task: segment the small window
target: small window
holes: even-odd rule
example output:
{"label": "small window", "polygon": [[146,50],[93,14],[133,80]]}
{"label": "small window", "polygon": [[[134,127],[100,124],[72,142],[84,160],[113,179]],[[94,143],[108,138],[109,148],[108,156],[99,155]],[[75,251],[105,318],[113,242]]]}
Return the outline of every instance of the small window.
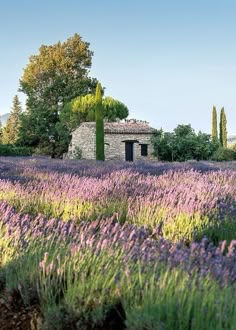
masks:
{"label": "small window", "polygon": [[141,156],[147,156],[148,154],[148,145],[146,144],[141,144]]}

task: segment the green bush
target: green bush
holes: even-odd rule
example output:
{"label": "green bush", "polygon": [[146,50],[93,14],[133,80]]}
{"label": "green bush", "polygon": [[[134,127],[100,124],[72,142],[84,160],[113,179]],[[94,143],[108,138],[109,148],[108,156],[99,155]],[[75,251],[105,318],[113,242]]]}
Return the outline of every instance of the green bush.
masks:
{"label": "green bush", "polygon": [[74,158],[78,160],[81,159],[82,159],[82,150],[77,146],[75,146],[74,154]]}
{"label": "green bush", "polygon": [[28,156],[32,155],[32,151],[31,148],[27,147],[16,146],[8,144],[6,145],[0,145],[0,156]]}
{"label": "green bush", "polygon": [[211,159],[214,153],[219,147],[219,141],[216,139],[211,139],[210,135],[200,131],[196,134],[191,125],[178,125],[173,132],[165,132],[161,129],[156,131],[152,139],[154,151],[153,155],[159,159],[157,160],[168,161],[176,161],[199,160],[207,160]]}
{"label": "green bush", "polygon": [[231,161],[236,160],[236,152],[235,150],[221,147],[219,147],[214,153],[212,157],[212,160],[219,161]]}

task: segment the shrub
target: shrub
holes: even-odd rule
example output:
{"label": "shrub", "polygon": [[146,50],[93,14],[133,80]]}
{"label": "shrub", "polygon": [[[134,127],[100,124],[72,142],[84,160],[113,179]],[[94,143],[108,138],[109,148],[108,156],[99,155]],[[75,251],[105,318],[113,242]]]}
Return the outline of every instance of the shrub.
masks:
{"label": "shrub", "polygon": [[16,146],[8,144],[6,145],[0,145],[0,156],[28,156],[32,155],[32,149],[28,147],[26,147]]}
{"label": "shrub", "polygon": [[219,147],[214,153],[212,157],[212,160],[219,161],[229,161],[236,160],[236,152],[235,150],[221,147]]}
{"label": "shrub", "polygon": [[77,146],[75,146],[75,148],[73,156],[74,159],[78,159],[78,160],[82,158],[82,153],[81,149]]}
{"label": "shrub", "polygon": [[194,159],[195,160],[209,160],[217,149],[219,148],[219,141],[216,139],[211,139],[211,136],[209,134],[203,133],[201,131],[196,134],[190,125],[178,125],[173,132],[165,132],[161,129],[156,131],[155,135],[153,136],[152,141],[154,151],[153,155],[160,160],[167,161],[185,161]]}

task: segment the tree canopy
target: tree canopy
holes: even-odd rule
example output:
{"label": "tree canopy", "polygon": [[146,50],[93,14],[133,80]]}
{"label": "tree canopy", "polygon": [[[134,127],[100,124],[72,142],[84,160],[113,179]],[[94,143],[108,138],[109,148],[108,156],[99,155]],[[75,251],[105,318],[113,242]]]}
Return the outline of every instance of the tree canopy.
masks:
{"label": "tree canopy", "polygon": [[[72,112],[77,113],[80,118],[81,122],[86,121],[95,121],[96,98],[95,94],[89,94],[85,96],[78,97],[71,101],[71,108]],[[121,102],[108,96],[103,98],[102,101],[103,110],[104,118],[108,121],[115,121],[119,119],[123,119],[128,117],[129,112],[127,106]]]}
{"label": "tree canopy", "polygon": [[66,151],[66,143],[60,140],[64,134],[63,132],[58,133],[58,127],[63,128],[59,124],[59,114],[64,105],[76,97],[88,94],[95,91],[97,80],[89,77],[89,69],[91,68],[93,52],[89,48],[89,43],[83,41],[80,35],[76,34],[73,37],[69,38],[63,43],[59,42],[53,45],[47,46],[44,45],[40,47],[39,54],[31,56],[28,64],[24,70],[23,75],[20,81],[20,90],[26,94],[27,98],[26,103],[27,109],[22,118],[18,143],[43,149],[45,153],[51,154],[52,156],[61,154]]}
{"label": "tree canopy", "polygon": [[219,148],[219,143],[216,139],[211,140],[211,135],[204,133],[200,132],[199,131],[197,135],[190,125],[178,125],[173,132],[165,132],[161,129],[156,132],[152,140],[154,148],[154,154],[159,160],[170,161],[184,161],[192,159],[201,160],[206,160],[211,158],[216,150]]}
{"label": "tree canopy", "polygon": [[[59,120],[56,124],[55,128],[59,137],[57,143],[57,147],[64,152],[67,150],[71,137],[71,132],[81,123],[87,121],[95,121],[96,99],[95,94],[89,94],[84,96],[80,96],[68,102],[60,109],[59,114]],[[103,97],[102,100],[103,116],[105,121],[114,121],[126,118],[129,113],[127,106],[123,104],[123,103],[108,96],[109,97]]]}
{"label": "tree canopy", "polygon": [[39,54],[30,56],[28,64],[24,70],[23,75],[20,81],[21,90],[28,96],[28,104],[34,103],[45,102],[50,106],[58,105],[58,103],[68,101],[79,95],[84,95],[95,90],[97,81],[88,76],[92,63],[92,57],[93,53],[89,48],[89,43],[83,41],[81,36],[76,33],[73,37],[69,38],[63,43],[59,42],[53,45],[48,46],[42,45],[39,49]]}

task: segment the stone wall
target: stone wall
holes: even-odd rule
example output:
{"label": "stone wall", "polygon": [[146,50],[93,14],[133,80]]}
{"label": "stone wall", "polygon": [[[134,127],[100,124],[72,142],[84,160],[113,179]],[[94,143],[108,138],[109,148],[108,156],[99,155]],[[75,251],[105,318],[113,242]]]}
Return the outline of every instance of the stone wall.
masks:
{"label": "stone wall", "polygon": [[[125,160],[125,142],[126,140],[135,141],[137,140],[139,142],[134,142],[133,156],[134,160],[139,160],[152,159],[151,155],[153,151],[152,145],[151,144],[150,139],[152,135],[150,134],[118,134],[106,133],[105,136],[105,159],[110,160]],[[148,144],[148,156],[141,156],[141,147],[140,143],[143,144]]]}
{"label": "stone wall", "polygon": [[[134,143],[133,148],[133,156],[134,160],[140,160],[153,159],[152,155],[153,149],[152,145],[150,141],[152,134],[144,134],[146,133],[138,134],[121,134],[105,133],[105,160],[125,160],[125,141],[139,141]],[[96,144],[95,127],[89,126],[91,127],[84,126],[82,125],[75,130],[72,135],[72,139],[69,151],[70,155],[70,158],[75,158],[76,148],[77,147],[81,150],[82,154],[82,159],[96,159]],[[141,144],[148,144],[148,156],[141,156]]]}
{"label": "stone wall", "polygon": [[72,133],[72,137],[70,151],[72,155],[71,158],[75,158],[74,155],[76,152],[76,147],[77,147],[81,150],[82,154],[82,159],[96,159],[96,144],[95,127],[91,127],[83,126],[83,125],[79,127]]}

